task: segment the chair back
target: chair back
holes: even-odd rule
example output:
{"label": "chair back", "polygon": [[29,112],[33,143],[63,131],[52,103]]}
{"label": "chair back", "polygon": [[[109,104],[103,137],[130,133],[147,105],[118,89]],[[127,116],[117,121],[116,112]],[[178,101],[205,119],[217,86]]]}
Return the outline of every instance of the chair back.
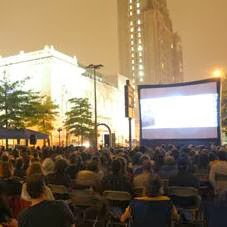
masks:
{"label": "chair back", "polygon": [[100,196],[91,190],[90,189],[86,189],[84,190],[73,190],[70,194],[70,199],[72,203],[74,206],[83,207],[99,207],[99,205],[102,206],[102,200],[101,196]]}
{"label": "chair back", "polygon": [[131,196],[128,192],[120,191],[105,191],[104,190],[103,195],[106,200],[115,201],[121,201],[121,202],[125,201],[129,201],[131,200]]}
{"label": "chair back", "polygon": [[198,189],[194,188],[195,187],[190,187],[176,186],[172,186],[168,188],[168,194],[171,196],[186,197],[191,197],[198,196],[199,194]]}
{"label": "chair back", "polygon": [[172,202],[169,200],[158,200],[148,201],[138,200],[136,199],[130,202],[130,206],[132,214],[132,226],[135,227],[141,227],[139,226],[146,227],[151,227],[149,226],[156,227],[169,227],[171,226],[171,222]]}
{"label": "chair back", "polygon": [[48,186],[51,190],[53,194],[68,194],[69,193],[67,188],[63,185],[57,185],[49,184]]}

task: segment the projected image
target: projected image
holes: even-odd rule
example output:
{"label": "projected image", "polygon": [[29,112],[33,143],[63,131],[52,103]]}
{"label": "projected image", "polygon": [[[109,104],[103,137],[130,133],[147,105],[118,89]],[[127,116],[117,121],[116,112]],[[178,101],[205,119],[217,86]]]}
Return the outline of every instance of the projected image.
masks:
{"label": "projected image", "polygon": [[182,87],[148,88],[141,90],[141,98],[140,102],[142,135],[142,139],[178,139],[217,138],[218,118],[217,119],[218,109],[218,95],[216,86],[216,82],[203,84],[191,85]]}

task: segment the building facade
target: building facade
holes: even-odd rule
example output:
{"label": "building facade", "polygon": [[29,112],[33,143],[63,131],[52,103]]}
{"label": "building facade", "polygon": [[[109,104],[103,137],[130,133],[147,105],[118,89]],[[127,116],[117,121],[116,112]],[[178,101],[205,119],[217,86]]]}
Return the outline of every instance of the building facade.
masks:
{"label": "building facade", "polygon": [[183,59],[181,41],[177,33],[173,32],[172,23],[169,14],[166,0],[118,0],[118,18],[119,40],[119,59],[120,73],[129,77],[136,84],[153,83],[151,84],[162,83],[174,83],[183,81]]}
{"label": "building facade", "polygon": [[[54,129],[52,133],[52,140],[53,144],[58,144],[58,128],[63,128],[61,135],[61,144],[66,144],[67,133],[64,129],[65,114],[70,108],[69,99],[74,97],[81,98],[88,98],[93,109],[94,107],[94,85],[93,74],[88,72],[78,64],[76,57],[71,57],[60,52],[51,47],[46,46],[44,49],[28,53],[21,53],[17,55],[8,57],[0,58],[0,78],[6,75],[11,81],[21,80],[27,77],[31,78],[27,81],[25,89],[30,89],[39,92],[43,95],[48,95],[59,107],[57,121],[55,122]],[[101,74],[97,73],[97,117],[98,123],[103,123],[108,125],[111,129],[115,136],[116,143],[123,145],[127,145],[128,135],[128,121],[125,117],[124,88],[127,78],[117,74],[115,83],[109,83]],[[99,136],[98,140],[100,144],[104,145],[104,135],[109,133],[104,127],[99,127],[98,132]],[[68,144],[74,141],[70,140]]]}

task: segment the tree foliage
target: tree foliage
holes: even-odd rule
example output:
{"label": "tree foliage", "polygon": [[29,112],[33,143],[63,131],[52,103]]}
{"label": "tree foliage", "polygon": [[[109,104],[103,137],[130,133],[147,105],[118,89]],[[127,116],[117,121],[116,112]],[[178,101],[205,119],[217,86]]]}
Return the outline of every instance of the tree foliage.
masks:
{"label": "tree foliage", "polygon": [[50,134],[51,132],[54,128],[53,124],[56,119],[56,117],[58,113],[57,111],[58,105],[54,104],[54,103],[49,96],[39,96],[35,98],[34,98],[32,102],[31,103],[30,113],[31,113],[28,119],[27,120],[27,125],[28,127],[35,126],[37,127],[39,131],[43,133]]}
{"label": "tree foliage", "polygon": [[66,113],[66,119],[65,126],[68,131],[72,134],[76,136],[80,136],[81,140],[81,144],[83,144],[83,139],[86,138],[90,138],[94,130],[94,124],[92,120],[92,116],[91,107],[87,98],[73,98],[69,100],[71,107],[70,111]]}
{"label": "tree foliage", "polygon": [[28,78],[24,80],[12,82],[13,81],[8,80],[6,76],[2,76],[4,77],[0,80],[0,127],[11,128],[25,128],[26,124],[26,120],[30,117],[31,113],[30,112],[31,102],[33,101],[37,98],[37,94],[33,92],[30,90],[26,91],[22,89],[25,83]]}

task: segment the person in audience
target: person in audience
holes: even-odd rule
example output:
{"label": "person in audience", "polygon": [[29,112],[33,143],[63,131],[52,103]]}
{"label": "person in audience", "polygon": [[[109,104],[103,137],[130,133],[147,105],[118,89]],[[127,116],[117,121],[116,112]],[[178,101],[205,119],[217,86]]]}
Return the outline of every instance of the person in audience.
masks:
{"label": "person in audience", "polygon": [[188,160],[184,159],[182,159],[178,161],[178,171],[177,175],[169,178],[169,186],[178,186],[193,187],[197,189],[199,189],[199,179],[190,172]]}
{"label": "person in audience", "polygon": [[7,192],[8,196],[15,196],[20,195],[21,191],[22,185],[18,179],[13,176],[13,169],[12,165],[8,162],[0,162],[0,182],[1,182],[6,185],[4,186],[7,188]]}
{"label": "person in audience", "polygon": [[138,189],[144,189],[147,185],[149,181],[151,176],[152,176],[152,168],[150,160],[144,160],[143,163],[143,171],[142,173],[135,176],[133,180],[133,188]]}
{"label": "person in audience", "polygon": [[23,164],[23,159],[21,158],[17,158],[15,166],[14,175],[14,176],[18,177],[22,179],[24,179],[26,175],[26,171],[23,166],[24,162]]}
{"label": "person in audience", "polygon": [[171,219],[178,219],[179,217],[176,209],[169,197],[163,196],[161,194],[161,182],[159,177],[155,176],[156,177],[150,177],[148,184],[146,188],[146,195],[144,196],[134,198],[130,203],[123,214],[121,215],[120,220],[123,223],[131,217],[133,221],[132,224],[133,227],[150,227],[152,224],[152,227],[171,227]]}
{"label": "person in audience", "polygon": [[42,167],[44,176],[46,176],[50,174],[54,173],[55,164],[53,160],[50,158],[45,158],[43,162],[42,163]]}
{"label": "person in audience", "polygon": [[177,175],[177,171],[178,172],[175,159],[171,156],[167,156],[164,160],[164,164],[160,167],[159,172],[160,177],[163,178],[168,179],[173,176]]}
{"label": "person in audience", "polygon": [[0,225],[10,227],[17,227],[17,221],[14,219],[13,219],[11,211],[9,205],[7,201],[7,189],[3,183],[0,183]]}
{"label": "person in audience", "polygon": [[76,176],[76,181],[75,179],[76,185],[77,187],[88,188],[92,188],[94,191],[99,192],[101,191],[101,182],[99,174],[97,173],[98,171],[98,164],[96,160],[90,160],[87,164],[85,170],[80,170]]}
{"label": "person in audience", "polygon": [[68,165],[66,160],[62,158],[60,158],[56,160],[55,164],[55,168],[54,173],[52,173],[46,176],[46,178],[47,184],[60,185],[62,185],[66,187],[70,187],[71,185],[71,181],[69,177],[66,173],[66,168],[67,170]]}
{"label": "person in audience", "polygon": [[211,184],[212,184],[215,189],[216,187],[216,182],[215,177],[217,174],[226,175],[227,175],[227,156],[226,152],[222,150],[221,152],[220,150],[218,154],[219,160],[213,161],[210,167],[209,179]]}
{"label": "person in audience", "polygon": [[114,160],[113,160],[111,165],[112,173],[108,175],[103,178],[102,183],[103,191],[108,190],[119,191],[123,191],[127,192],[132,193],[132,187],[127,176],[121,174],[122,172],[121,166],[122,168],[121,161],[118,159]]}
{"label": "person in audience", "polygon": [[[37,162],[34,163],[33,162],[29,168],[28,167],[27,174],[27,178],[35,174],[39,174],[43,176],[44,176],[41,164]],[[27,190],[27,186],[26,181],[24,184],[23,182],[21,194],[21,198],[26,201],[31,201],[31,198]],[[54,198],[53,194],[48,186],[45,185],[45,191],[44,191],[46,199],[50,200],[54,200]]]}
{"label": "person in audience", "polygon": [[42,175],[37,174],[33,174],[27,178],[26,182],[27,186],[27,191],[31,199],[31,207],[21,212],[18,219],[18,226],[21,227],[71,227],[75,226],[74,223],[74,218],[72,213],[68,206],[64,202],[60,201],[51,201],[46,198],[44,178]]}
{"label": "person in audience", "polygon": [[82,169],[82,162],[81,158],[76,154],[74,153],[70,155],[69,158],[69,165],[66,170],[66,172],[70,178],[71,179],[75,179],[76,174]]}

